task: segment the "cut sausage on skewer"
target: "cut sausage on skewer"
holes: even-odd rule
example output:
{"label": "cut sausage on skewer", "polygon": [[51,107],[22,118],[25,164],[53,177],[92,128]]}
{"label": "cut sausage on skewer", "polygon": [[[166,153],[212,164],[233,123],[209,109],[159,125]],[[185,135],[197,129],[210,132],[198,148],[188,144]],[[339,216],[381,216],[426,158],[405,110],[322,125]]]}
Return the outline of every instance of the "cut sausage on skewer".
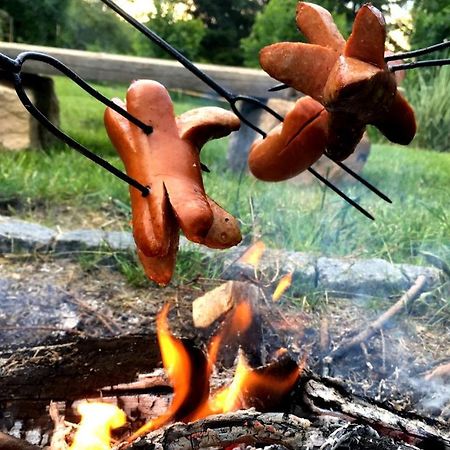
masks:
{"label": "cut sausage on skewer", "polygon": [[384,60],[386,31],[386,26],[382,13],[370,4],[363,5],[357,13],[349,39],[345,43],[329,13],[319,6],[304,2],[298,2],[296,19],[298,27],[309,40],[310,44],[284,42],[271,45],[262,49],[260,53],[260,65],[272,77],[300,91],[321,103],[328,110],[328,136],[326,146],[326,154],[339,161],[348,157],[354,150],[368,124],[376,126],[390,141],[407,145],[415,137],[416,125],[413,111],[408,103],[398,91],[395,76],[389,70]]}
{"label": "cut sausage on skewer", "polygon": [[153,132],[149,135],[108,107],[105,113],[105,125],[109,136],[120,156],[129,175],[150,188],[150,195],[144,198],[135,188],[130,187],[133,231],[139,258],[148,277],[163,286],[169,282],[173,274],[178,246],[180,228],[189,240],[219,249],[230,247],[240,242],[241,236],[237,220],[206,195],[203,183],[199,153],[201,148],[208,140],[224,136],[239,128],[239,119],[233,114],[220,108],[198,108],[175,118],[172,101],[165,87],[152,80],[140,80],[133,83],[127,92],[126,103],[114,100],[140,121],[152,126]]}

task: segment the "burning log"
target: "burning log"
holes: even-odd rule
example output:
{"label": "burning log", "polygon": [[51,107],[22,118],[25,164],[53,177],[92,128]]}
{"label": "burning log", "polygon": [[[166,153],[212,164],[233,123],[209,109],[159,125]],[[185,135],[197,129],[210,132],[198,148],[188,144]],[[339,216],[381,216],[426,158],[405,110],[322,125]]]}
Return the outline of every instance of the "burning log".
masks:
{"label": "burning log", "polygon": [[[300,418],[294,415],[277,413],[262,413],[252,410],[248,410],[225,414],[212,416],[189,424],[177,423],[148,434],[132,443],[119,445],[115,450],[127,448],[131,450],[195,450],[217,448],[232,448],[241,443],[254,446],[276,445],[280,448],[291,450],[347,449],[362,450],[412,450],[417,448],[406,444],[395,442],[391,439],[378,436],[376,432],[368,427],[337,424],[332,422],[317,424],[312,424],[309,420]],[[330,428],[335,428],[334,432],[330,433]]]}
{"label": "burning log", "polygon": [[412,303],[421,293],[427,281],[426,276],[420,275],[408,291],[404,293],[398,301],[373,322],[367,326],[360,332],[354,336],[344,341],[327,356],[331,360],[343,357],[347,352],[363,343],[372,337],[375,333],[383,328],[389,320],[393,318],[397,314]]}
{"label": "burning log", "polygon": [[435,444],[435,448],[443,448],[450,449],[450,435],[446,424],[437,420],[426,419],[415,415],[391,411],[387,407],[376,404],[370,400],[355,396],[346,391],[342,385],[332,383],[326,380],[310,379],[302,385],[303,399],[306,405],[317,415],[339,415],[351,421],[356,421],[371,426],[385,435],[399,437],[403,440],[410,443],[431,442]]}
{"label": "burning log", "polygon": [[135,379],[137,375],[155,368],[160,361],[160,357],[155,334],[146,335],[129,335],[107,338],[78,338],[72,341],[44,344],[36,347],[20,348],[12,348],[0,351],[0,402],[13,399],[27,401],[38,400],[48,404],[52,400],[67,400],[81,398],[92,394],[105,385],[125,382]]}

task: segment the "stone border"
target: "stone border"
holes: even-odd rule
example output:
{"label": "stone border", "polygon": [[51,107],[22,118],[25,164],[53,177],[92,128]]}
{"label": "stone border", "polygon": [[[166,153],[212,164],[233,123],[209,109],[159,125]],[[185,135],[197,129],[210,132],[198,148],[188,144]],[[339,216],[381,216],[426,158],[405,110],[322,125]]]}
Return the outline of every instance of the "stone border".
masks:
{"label": "stone border", "polygon": [[[426,289],[438,287],[445,278],[444,272],[438,268],[403,264],[393,264],[381,259],[331,258],[300,252],[266,249],[256,272],[252,266],[239,263],[238,259],[247,247],[241,246],[225,251],[213,251],[207,248],[192,244],[182,237],[180,251],[199,251],[207,258],[222,266],[222,278],[238,280],[257,279],[264,283],[272,284],[285,273],[293,273],[293,284],[289,291],[292,296],[314,291],[327,291],[346,296],[356,296],[360,295],[379,296],[396,295],[407,290],[419,275],[424,275],[427,280]],[[49,253],[58,256],[68,256],[81,251],[96,251],[107,248],[111,251],[128,252],[134,251],[135,246],[131,233],[125,232],[80,229],[59,233],[52,229],[36,224],[0,215],[0,253]]]}

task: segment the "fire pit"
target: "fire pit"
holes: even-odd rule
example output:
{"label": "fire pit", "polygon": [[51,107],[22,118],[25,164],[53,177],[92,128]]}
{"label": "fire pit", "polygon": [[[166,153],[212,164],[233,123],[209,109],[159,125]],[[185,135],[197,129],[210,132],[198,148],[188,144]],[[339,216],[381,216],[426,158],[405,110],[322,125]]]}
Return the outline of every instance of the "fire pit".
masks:
{"label": "fire pit", "polygon": [[[340,299],[322,316],[315,317],[278,304],[277,297],[289,284],[285,276],[277,289],[267,289],[254,282],[228,282],[213,289],[205,287],[206,293],[193,301],[193,315],[189,315],[189,295],[174,308],[164,307],[158,318],[158,332],[135,335],[116,333],[108,337],[78,337],[70,334],[33,345],[19,347],[12,345],[0,353],[2,376],[0,384],[1,430],[10,436],[0,435],[0,448],[28,448],[30,441],[37,447],[63,448],[72,442],[72,448],[84,448],[74,440],[82,411],[92,433],[93,420],[85,410],[85,400],[95,408],[98,402],[116,407],[120,415],[93,428],[109,430],[116,420],[120,427],[112,431],[112,446],[150,449],[245,448],[295,449],[318,448],[446,448],[449,444],[444,397],[448,387],[442,377],[420,378],[424,365],[408,370],[404,346],[413,349],[411,337],[403,326],[392,322],[400,305],[413,302],[424,287],[420,278],[403,297],[383,314],[366,325],[356,302]],[[431,397],[424,394],[441,393],[442,400],[431,407]],[[166,371],[159,370],[161,359],[157,342],[158,338]],[[99,412],[94,408],[92,415],[98,420]],[[105,440],[108,449],[110,436],[108,431]],[[343,319],[353,313],[355,320]]]}

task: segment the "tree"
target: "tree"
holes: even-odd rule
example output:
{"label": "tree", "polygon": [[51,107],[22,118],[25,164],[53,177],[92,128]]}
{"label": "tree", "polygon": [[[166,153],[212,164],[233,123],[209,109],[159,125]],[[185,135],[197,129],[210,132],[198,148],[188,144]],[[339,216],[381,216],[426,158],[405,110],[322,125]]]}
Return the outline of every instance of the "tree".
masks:
{"label": "tree", "polygon": [[411,43],[413,48],[418,48],[437,43],[450,38],[450,3],[446,0],[415,0],[412,12],[413,20],[413,30],[411,38]]}
{"label": "tree", "polygon": [[65,12],[68,6],[69,0],[41,0],[37,1],[23,0],[1,0],[1,9],[5,11],[12,18],[14,33],[13,37],[15,41],[33,44],[50,45],[57,45],[60,30],[65,21]]}
{"label": "tree", "polygon": [[[295,16],[296,6],[299,0],[270,0],[266,6],[257,16],[249,36],[241,40],[241,47],[243,52],[245,65],[252,67],[258,67],[258,54],[261,48],[276,42],[291,41],[296,42],[304,40],[296,25]],[[345,15],[341,13],[332,14],[336,23],[344,34],[347,29],[347,23]],[[315,1],[331,11],[338,3],[333,1],[327,2]]]}
{"label": "tree", "polygon": [[194,17],[201,19],[206,27],[206,32],[204,37],[201,42],[200,55],[203,59],[216,63],[221,64],[241,65],[243,62],[243,56],[240,50],[239,44],[241,39],[249,35],[257,12],[260,11],[267,0],[219,0],[215,1],[207,0],[193,0],[194,6],[191,11]]}
{"label": "tree", "polygon": [[[178,17],[175,10],[177,1],[159,0],[155,0],[154,3],[156,11],[150,17],[146,25],[182,53],[190,59],[194,59],[198,57],[200,49],[200,43],[205,34],[205,26],[201,20],[193,18],[190,14],[186,14],[182,17]],[[136,54],[161,58],[171,58],[171,56],[147,39],[141,37],[135,40],[134,47]]]}
{"label": "tree", "polygon": [[120,20],[114,12],[107,8],[98,0],[69,0],[70,3],[66,11],[65,25],[61,28],[58,44],[63,47],[94,51],[99,51],[117,53],[131,53],[133,48],[132,33],[128,24]]}

